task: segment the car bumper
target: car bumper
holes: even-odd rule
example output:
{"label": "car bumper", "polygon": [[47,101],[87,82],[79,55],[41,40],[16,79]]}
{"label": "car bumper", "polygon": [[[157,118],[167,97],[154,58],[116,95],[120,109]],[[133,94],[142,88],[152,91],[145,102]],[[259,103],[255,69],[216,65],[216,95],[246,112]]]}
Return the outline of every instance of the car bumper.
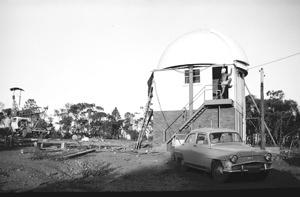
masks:
{"label": "car bumper", "polygon": [[243,164],[232,166],[232,168],[230,169],[223,169],[223,172],[226,173],[233,173],[242,172],[253,173],[265,171],[268,171],[272,169],[272,167],[270,163],[265,163],[263,164],[258,164],[254,165],[248,164]]}

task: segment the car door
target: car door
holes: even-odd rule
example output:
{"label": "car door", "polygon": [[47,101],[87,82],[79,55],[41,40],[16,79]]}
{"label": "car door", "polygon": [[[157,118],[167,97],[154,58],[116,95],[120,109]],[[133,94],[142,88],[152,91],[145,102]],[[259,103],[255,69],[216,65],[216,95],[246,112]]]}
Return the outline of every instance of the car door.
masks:
{"label": "car door", "polygon": [[181,149],[182,147],[182,152],[184,160],[184,161],[188,163],[192,163],[193,161],[193,152],[192,148],[195,143],[196,138],[196,134],[194,133],[190,133],[192,134],[189,134],[185,140],[185,141],[182,146]]}
{"label": "car door", "polygon": [[193,149],[194,160],[194,164],[202,168],[209,168],[210,163],[208,155],[209,150],[210,151],[208,142],[208,138],[206,134],[204,133],[198,133],[197,136],[196,141],[192,149]]}

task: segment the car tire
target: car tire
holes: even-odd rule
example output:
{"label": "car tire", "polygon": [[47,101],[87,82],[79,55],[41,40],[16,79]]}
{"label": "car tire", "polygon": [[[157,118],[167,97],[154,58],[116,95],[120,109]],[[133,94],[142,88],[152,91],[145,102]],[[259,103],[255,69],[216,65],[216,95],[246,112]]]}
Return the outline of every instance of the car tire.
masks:
{"label": "car tire", "polygon": [[224,168],[220,161],[214,161],[212,164],[211,173],[213,180],[219,183],[223,183],[227,181],[228,179],[228,175],[226,174],[224,174],[223,170]]}

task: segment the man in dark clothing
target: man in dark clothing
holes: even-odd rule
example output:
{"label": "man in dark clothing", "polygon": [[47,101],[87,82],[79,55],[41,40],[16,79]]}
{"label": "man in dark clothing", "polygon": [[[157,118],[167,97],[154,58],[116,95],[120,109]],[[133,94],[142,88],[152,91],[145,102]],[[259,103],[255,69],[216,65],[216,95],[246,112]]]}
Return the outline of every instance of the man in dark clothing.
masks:
{"label": "man in dark clothing", "polygon": [[225,91],[226,86],[228,86],[228,88],[229,88],[233,87],[230,84],[232,79],[230,77],[232,73],[232,69],[231,68],[229,75],[227,72],[226,74],[226,69],[224,66],[221,71],[221,76],[220,80],[221,88],[222,88],[220,96],[222,100],[223,96],[223,95]]}

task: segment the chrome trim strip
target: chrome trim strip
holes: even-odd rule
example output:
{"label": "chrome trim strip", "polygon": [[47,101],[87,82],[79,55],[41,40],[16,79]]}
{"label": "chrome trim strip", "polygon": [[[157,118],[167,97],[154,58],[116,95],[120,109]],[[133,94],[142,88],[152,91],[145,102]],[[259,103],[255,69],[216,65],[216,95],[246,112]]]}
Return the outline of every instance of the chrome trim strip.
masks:
{"label": "chrome trim strip", "polygon": [[[247,172],[250,171],[246,169],[240,170],[228,170],[224,169],[223,172],[228,173],[243,172]],[[259,171],[265,171],[273,169],[272,168],[271,166],[270,168],[266,168],[262,170],[263,169],[259,169]]]}

